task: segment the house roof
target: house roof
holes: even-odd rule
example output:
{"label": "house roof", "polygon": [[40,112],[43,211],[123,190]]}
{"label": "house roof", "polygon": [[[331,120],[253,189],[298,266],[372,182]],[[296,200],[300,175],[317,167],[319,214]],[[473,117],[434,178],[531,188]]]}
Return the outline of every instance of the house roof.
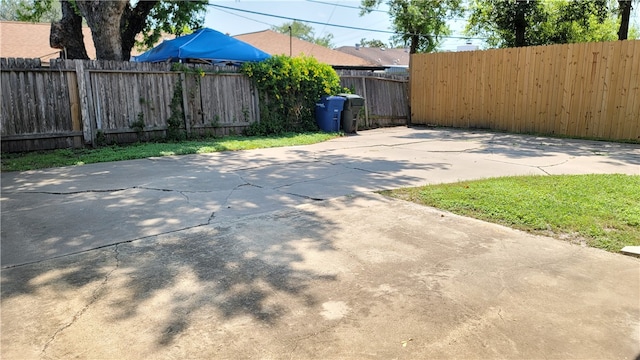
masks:
{"label": "house roof", "polygon": [[410,55],[408,51],[409,50],[393,48],[380,48],[362,47],[345,46],[335,49],[338,51],[361,58],[376,65],[387,66],[399,65],[408,66]]}
{"label": "house roof", "polygon": [[[11,57],[18,58],[40,58],[42,62],[48,62],[52,59],[58,58],[61,50],[50,47],[49,40],[51,25],[50,23],[37,23],[4,21],[0,21],[0,56],[7,58]],[[96,59],[96,53],[92,38],[90,29],[87,27],[82,27],[85,45],[88,56],[92,59]]]}
{"label": "house roof", "polygon": [[[52,59],[58,58],[61,50],[50,47],[49,42],[51,23],[39,23],[4,21],[0,21],[0,57],[11,58],[40,58],[43,63],[48,63]],[[91,33],[89,27],[83,26],[82,30],[84,38],[85,48],[90,59],[96,59],[96,52]],[[130,55],[138,55],[143,51],[137,51],[134,46]]]}
{"label": "house roof", "polygon": [[[312,56],[320,62],[335,66],[371,66],[376,64],[361,58],[342,52],[330,49],[326,47],[292,37],[287,34],[280,33],[270,30],[264,30],[264,31],[242,34],[234,36],[235,38],[250,44],[272,55],[288,55],[297,56],[303,54],[307,56]],[[290,40],[291,42],[291,55],[290,52]]]}

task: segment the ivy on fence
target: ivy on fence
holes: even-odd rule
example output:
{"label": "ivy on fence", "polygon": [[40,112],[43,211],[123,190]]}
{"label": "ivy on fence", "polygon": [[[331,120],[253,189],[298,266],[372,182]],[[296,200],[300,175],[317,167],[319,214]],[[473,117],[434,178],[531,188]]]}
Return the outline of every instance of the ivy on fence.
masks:
{"label": "ivy on fence", "polygon": [[314,117],[315,104],[321,96],[335,94],[349,91],[340,86],[340,78],[333,68],[329,65],[318,62],[315,58],[302,56],[293,58],[286,56],[274,56],[266,60],[258,63],[245,63],[240,71],[247,75],[256,85],[260,98],[260,110],[261,118],[260,122],[253,123],[245,132],[250,135],[266,135],[287,132],[295,132],[314,131],[318,129]]}

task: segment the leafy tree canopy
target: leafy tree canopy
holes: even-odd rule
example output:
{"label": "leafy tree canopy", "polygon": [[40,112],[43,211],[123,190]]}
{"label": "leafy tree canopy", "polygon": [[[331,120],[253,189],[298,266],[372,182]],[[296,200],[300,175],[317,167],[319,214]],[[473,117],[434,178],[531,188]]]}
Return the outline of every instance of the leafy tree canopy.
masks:
{"label": "leafy tree canopy", "polygon": [[162,33],[180,35],[187,30],[200,28],[204,22],[207,0],[174,1],[166,0],[133,1],[123,0],[8,0],[22,2],[18,11],[21,20],[35,22],[48,20],[46,16],[56,4],[62,4],[62,18],[56,26],[52,26],[52,38],[58,38],[62,44],[56,44],[68,48],[70,53],[84,53],[84,44],[78,22],[84,20],[91,30],[98,59],[113,60],[129,60],[131,50],[136,43],[136,36],[142,32],[143,40],[138,44],[147,49],[158,41]]}
{"label": "leafy tree canopy", "polygon": [[361,46],[366,47],[378,48],[382,48],[386,47],[385,43],[380,40],[376,39],[368,40],[366,38],[362,38],[359,43]]}
{"label": "leafy tree canopy", "polygon": [[361,15],[368,14],[384,2],[388,5],[393,28],[397,34],[393,38],[394,43],[410,44],[410,53],[435,51],[443,37],[450,34],[450,30],[447,24],[447,20],[462,13],[462,0],[361,0]]}
{"label": "leafy tree canopy", "polygon": [[302,40],[306,41],[329,48],[333,47],[332,41],[334,36],[330,33],[329,33],[323,37],[315,37],[315,33],[312,26],[295,20],[292,22],[286,22],[279,26],[272,26],[271,29],[276,32],[284,34],[290,34],[290,30],[292,36]]}
{"label": "leafy tree canopy", "polygon": [[[28,9],[34,8],[37,4],[32,0],[0,0],[0,20],[7,21],[29,21],[27,18],[29,14],[23,14],[27,11],[31,11]],[[51,22],[60,20],[61,16],[60,2],[58,1],[53,2],[45,8],[38,10],[41,11],[40,17],[40,21],[47,22]]]}
{"label": "leafy tree canopy", "polygon": [[470,14],[465,31],[466,35],[484,37],[490,47],[506,47],[571,43],[595,41],[609,41],[616,40],[619,25],[617,4],[616,0],[473,0],[469,6]]}

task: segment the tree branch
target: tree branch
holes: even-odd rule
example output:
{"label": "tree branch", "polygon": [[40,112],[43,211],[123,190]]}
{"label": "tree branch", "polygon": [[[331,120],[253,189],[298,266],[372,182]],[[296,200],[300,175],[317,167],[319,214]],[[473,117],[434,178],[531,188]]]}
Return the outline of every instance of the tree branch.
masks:
{"label": "tree branch", "polygon": [[150,1],[139,1],[134,9],[129,5],[126,9],[121,21],[120,28],[122,40],[122,52],[124,57],[128,59],[132,49],[135,44],[135,37],[145,28],[147,17],[151,11],[159,2],[159,0],[152,0]]}

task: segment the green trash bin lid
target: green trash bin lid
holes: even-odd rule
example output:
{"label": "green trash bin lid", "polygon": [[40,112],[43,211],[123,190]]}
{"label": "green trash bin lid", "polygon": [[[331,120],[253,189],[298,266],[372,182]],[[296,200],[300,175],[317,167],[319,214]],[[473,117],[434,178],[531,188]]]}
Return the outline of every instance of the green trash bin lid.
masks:
{"label": "green trash bin lid", "polygon": [[339,94],[337,95],[346,98],[345,107],[358,106],[364,106],[364,98],[358,95],[354,94]]}

